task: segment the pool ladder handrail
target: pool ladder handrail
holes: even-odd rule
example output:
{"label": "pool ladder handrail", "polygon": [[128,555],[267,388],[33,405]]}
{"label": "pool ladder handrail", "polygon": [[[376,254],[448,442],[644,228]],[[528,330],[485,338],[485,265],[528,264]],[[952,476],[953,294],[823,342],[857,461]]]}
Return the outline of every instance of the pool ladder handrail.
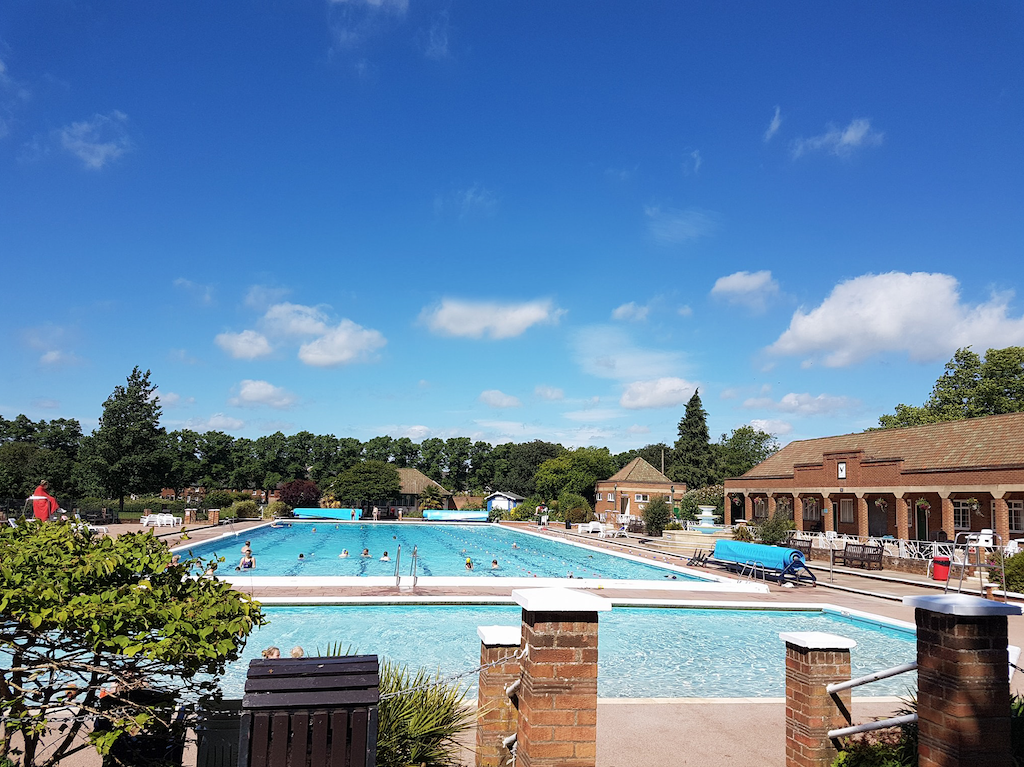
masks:
{"label": "pool ladder handrail", "polygon": [[412,583],[414,589],[416,587],[418,579],[418,547],[414,544],[410,565],[410,575],[412,578]]}
{"label": "pool ladder handrail", "polygon": [[762,561],[755,560],[747,560],[744,564],[740,572],[740,578],[748,577],[751,580],[756,581],[759,574],[762,582],[766,582],[767,578],[767,569]]}
{"label": "pool ladder handrail", "polygon": [[[825,686],[827,694],[834,696],[839,692],[912,671],[918,670],[918,663],[914,661],[860,677],[841,682],[830,683]],[[830,730],[827,735],[831,739],[898,726],[918,721],[918,713],[913,713],[846,727]]]}
{"label": "pool ladder handrail", "polygon": [[400,572],[401,550],[401,543],[398,546],[395,563],[395,586],[398,587],[400,586]]}

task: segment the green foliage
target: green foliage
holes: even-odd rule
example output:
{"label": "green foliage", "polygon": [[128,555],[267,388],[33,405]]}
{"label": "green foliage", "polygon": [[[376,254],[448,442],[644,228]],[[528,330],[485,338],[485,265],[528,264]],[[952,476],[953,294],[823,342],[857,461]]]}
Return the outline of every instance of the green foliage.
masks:
{"label": "green foliage", "polygon": [[898,404],[895,413],[879,417],[879,428],[896,428],[1022,411],[1024,407],[1024,346],[986,350],[984,361],[968,347],[959,349],[945,366],[945,371],[935,383],[928,401],[921,407]]}
{"label": "green foliage", "polygon": [[509,518],[514,521],[532,521],[537,517],[536,510],[538,506],[545,505],[545,501],[540,495],[532,495],[510,511]]}
{"label": "green foliage", "polygon": [[769,545],[775,545],[783,543],[788,537],[789,531],[795,529],[794,523],[785,510],[777,509],[771,518],[766,519],[755,526],[756,535],[760,542]]}
{"label": "green foliage", "polygon": [[[496,490],[512,492],[524,496],[530,496],[538,492],[535,481],[535,476],[540,466],[546,461],[557,457],[566,451],[561,445],[537,440],[531,442],[518,444],[510,443],[495,446],[487,457],[483,467],[484,479],[489,476],[491,481],[482,483]],[[548,497],[555,497],[557,493],[548,495]]]}
{"label": "green foliage", "polygon": [[84,441],[83,450],[89,467],[110,496],[119,498],[123,502],[124,495],[160,491],[166,469],[165,432],[159,425],[161,411],[155,385],[149,381],[150,371],[143,372],[136,366],[127,380],[127,386],[118,386],[103,404],[103,409],[98,428],[89,439]]}
{"label": "green foliage", "polygon": [[426,485],[419,496],[419,510],[434,509],[441,509],[444,505],[444,496],[442,491],[435,485]]}
{"label": "green foliage", "polygon": [[716,516],[723,516],[725,499],[724,490],[724,485],[718,484],[688,491],[682,498],[679,504],[682,519],[694,520],[698,518],[698,506],[714,506],[716,510]]}
{"label": "green foliage", "polygon": [[679,530],[683,530],[684,528],[683,524],[674,520],[665,525],[664,530],[673,531]]}
{"label": "green foliage", "polygon": [[536,473],[535,482],[537,492],[548,498],[557,498],[566,492],[592,498],[596,482],[610,477],[615,471],[615,462],[607,448],[582,447],[564,453],[541,464]]}
{"label": "green foliage", "polygon": [[[382,698],[378,711],[377,767],[457,767],[459,747],[455,737],[469,728],[476,718],[476,712],[464,705],[466,691],[455,684],[437,683],[439,678],[422,669],[413,674],[405,668],[385,660],[380,668],[380,690]],[[392,697],[384,697],[395,693],[403,693]]]}
{"label": "green foliage", "polygon": [[399,497],[401,484],[397,469],[391,464],[371,460],[355,464],[344,471],[333,482],[332,491],[338,500],[348,504],[357,505],[365,501],[388,501]]}
{"label": "green foliage", "polygon": [[573,524],[578,524],[588,522],[594,519],[593,511],[591,506],[587,499],[581,495],[569,492],[564,492],[558,499],[558,509],[560,518]]}
{"label": "green foliage", "polygon": [[710,443],[710,437],[707,425],[707,413],[703,408],[698,389],[687,403],[684,415],[678,426],[678,437],[674,449],[674,462],[667,475],[674,481],[684,482],[688,488],[701,487],[711,484],[716,480],[717,469],[715,452]]}
{"label": "green foliage", "polygon": [[832,763],[833,767],[909,767],[918,765],[915,738],[913,751],[908,753],[908,742],[902,731],[896,728],[864,733],[845,739],[843,749]]}
{"label": "green foliage", "polygon": [[203,505],[207,508],[220,509],[227,509],[234,503],[234,498],[231,492],[224,490],[212,490],[205,493]]}
{"label": "green foliage", "polygon": [[282,501],[278,500],[272,502],[265,507],[264,512],[264,517],[267,518],[290,517],[292,514],[292,508]]}
{"label": "green foliage", "polygon": [[237,501],[229,508],[227,516],[239,518],[260,518],[261,515],[258,506],[254,500],[249,499]]}
{"label": "green foliage", "polygon": [[[24,765],[54,765],[82,733],[83,722],[73,720],[64,727],[51,720],[70,703],[89,713],[97,711],[100,690],[116,683],[121,689],[140,685],[189,701],[216,691],[226,663],[237,660],[251,629],[264,623],[259,604],[215,578],[189,578],[188,573],[205,565],[194,559],[172,567],[168,546],[149,532],[97,538],[69,524],[31,522],[0,529],[0,682],[7,728],[0,732],[0,757],[8,753],[11,735],[18,730],[25,736]],[[111,731],[88,735],[103,754],[126,732],[153,727],[153,708],[127,701],[119,692],[112,696]],[[43,755],[36,750],[44,735],[56,744]]]}
{"label": "green foliage", "polygon": [[774,436],[752,426],[746,425],[733,430],[730,435],[722,435],[717,447],[719,467],[718,475],[721,479],[741,476],[779,450],[779,443]]}
{"label": "green foliage", "polygon": [[748,525],[742,524],[744,525],[736,525],[733,529],[733,533],[732,535],[734,540],[748,542],[753,542],[754,536]]}
{"label": "green foliage", "polygon": [[644,528],[645,536],[660,537],[666,526],[673,518],[671,508],[663,496],[653,496],[643,509]]}
{"label": "green foliage", "polygon": [[1002,574],[998,568],[993,568],[989,570],[989,579],[994,582],[999,583],[1000,587],[1005,590],[1019,593],[1024,592],[1024,551],[1004,559],[1004,564],[1006,579],[1005,585],[1002,581]]}

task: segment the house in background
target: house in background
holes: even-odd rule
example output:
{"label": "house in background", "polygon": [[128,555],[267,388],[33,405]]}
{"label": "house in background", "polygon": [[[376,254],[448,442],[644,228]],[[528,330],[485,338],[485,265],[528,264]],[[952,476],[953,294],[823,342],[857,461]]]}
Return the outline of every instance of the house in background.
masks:
{"label": "house in background", "polygon": [[488,512],[493,510],[510,511],[524,501],[525,497],[513,493],[500,491],[493,493],[486,497],[486,508]]}
{"label": "house in background", "polygon": [[595,499],[594,512],[602,522],[615,524],[625,520],[624,518],[641,516],[644,508],[653,497],[662,496],[673,506],[681,500],[686,491],[685,483],[672,481],[640,456],[631,461],[618,472],[607,480],[598,481],[595,486]]}
{"label": "house in background", "polygon": [[725,525],[740,519],[756,522],[769,517],[781,508],[793,520],[797,530],[846,534],[865,538],[890,536],[905,540],[954,540],[956,534],[992,528],[1003,542],[1024,536],[1024,413],[1012,413],[922,426],[872,431],[792,442],[742,476],[725,480]]}
{"label": "house in background", "polygon": [[480,508],[486,508],[485,500],[485,496],[459,495],[454,495],[452,498],[455,508],[460,511],[468,509],[471,507]]}
{"label": "house in background", "polygon": [[397,471],[399,475],[401,484],[399,497],[390,501],[386,513],[387,517],[397,517],[400,510],[404,516],[418,509],[420,497],[428,486],[436,488],[442,499],[442,509],[456,509],[450,492],[418,470],[413,468],[398,468]]}

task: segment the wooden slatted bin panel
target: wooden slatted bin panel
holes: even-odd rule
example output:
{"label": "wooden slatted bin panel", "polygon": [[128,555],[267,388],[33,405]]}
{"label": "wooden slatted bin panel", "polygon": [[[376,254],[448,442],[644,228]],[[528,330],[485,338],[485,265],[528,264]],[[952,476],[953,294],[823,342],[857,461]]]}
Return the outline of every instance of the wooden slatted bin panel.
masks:
{"label": "wooden slatted bin panel", "polygon": [[344,656],[346,657],[256,660],[250,662],[242,705],[243,714],[239,742],[239,767],[374,767],[376,756],[377,710],[379,699],[379,667],[377,656]]}

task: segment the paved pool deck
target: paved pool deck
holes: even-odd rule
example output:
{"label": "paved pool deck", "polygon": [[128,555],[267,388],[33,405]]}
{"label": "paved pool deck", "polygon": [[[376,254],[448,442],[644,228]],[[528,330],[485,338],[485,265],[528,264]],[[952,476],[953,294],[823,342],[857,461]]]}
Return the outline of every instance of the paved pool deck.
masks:
{"label": "paved pool deck", "polygon": [[[784,726],[785,708],[783,699],[705,699],[669,700],[601,699],[598,705],[598,767],[676,767],[680,765],[718,765],[724,767],[781,767],[784,763]],[[637,588],[603,588],[592,593],[615,600],[684,600],[697,604],[736,602],[762,604],[766,607],[797,603],[814,605],[831,604],[843,609],[858,610],[913,623],[913,609],[901,604],[903,595],[942,594],[945,585],[924,577],[887,571],[870,573],[848,568],[830,568],[813,563],[819,585],[788,588],[769,583],[769,593],[733,595],[713,592],[674,592]],[[256,598],[281,597],[298,602],[338,597],[361,599],[378,597],[421,598],[458,598],[466,595],[507,600],[512,589],[490,580],[485,584],[472,583],[456,590],[422,587],[411,589],[351,587],[341,588],[262,588],[251,591]],[[542,533],[551,537],[583,539],[590,545],[624,551],[650,559],[683,564],[679,557],[649,548],[636,537],[608,540],[553,528]],[[892,699],[854,701],[853,716],[856,723],[890,715],[902,704]],[[200,541],[228,532],[244,532],[260,523],[241,522],[216,528],[189,528],[192,541]],[[1024,647],[1024,615],[1009,618],[1010,643]],[[97,767],[100,759],[84,751],[63,763],[69,767]],[[177,528],[158,528],[153,531],[173,544],[181,536]],[[137,532],[142,528],[139,524],[110,526],[110,534]],[[1024,692],[1024,674],[1017,673],[1012,686],[1015,692]],[[194,748],[186,752],[185,765],[195,765]],[[473,765],[472,755],[466,752],[465,765]]]}

